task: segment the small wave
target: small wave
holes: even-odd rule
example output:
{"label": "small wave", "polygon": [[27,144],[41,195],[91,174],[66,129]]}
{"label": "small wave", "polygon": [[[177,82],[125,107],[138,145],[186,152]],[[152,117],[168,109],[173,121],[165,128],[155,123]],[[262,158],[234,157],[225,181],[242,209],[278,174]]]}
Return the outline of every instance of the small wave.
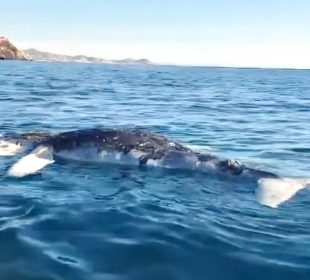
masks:
{"label": "small wave", "polygon": [[310,148],[293,148],[289,150],[297,153],[310,153]]}
{"label": "small wave", "polygon": [[192,150],[203,153],[206,152],[210,152],[214,150],[211,147],[203,145],[187,144],[186,143],[186,147],[190,148]]}

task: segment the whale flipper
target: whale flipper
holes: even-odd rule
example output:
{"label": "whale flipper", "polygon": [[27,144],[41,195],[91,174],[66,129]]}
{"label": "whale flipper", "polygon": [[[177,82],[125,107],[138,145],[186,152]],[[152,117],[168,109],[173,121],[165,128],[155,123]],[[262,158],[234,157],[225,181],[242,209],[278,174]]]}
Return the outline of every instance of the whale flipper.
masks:
{"label": "whale flipper", "polygon": [[29,154],[25,156],[18,161],[9,169],[8,174],[11,176],[18,177],[22,177],[33,174],[37,172],[46,166],[50,164],[54,163],[53,156],[53,148],[50,146],[46,146],[42,145],[40,146],[39,146]]}
{"label": "whale flipper", "polygon": [[292,197],[300,190],[310,185],[310,180],[308,179],[281,178],[263,178],[258,181],[258,187],[256,191],[257,201],[262,205],[268,206],[272,208],[276,208],[277,207],[284,202],[288,201]]}

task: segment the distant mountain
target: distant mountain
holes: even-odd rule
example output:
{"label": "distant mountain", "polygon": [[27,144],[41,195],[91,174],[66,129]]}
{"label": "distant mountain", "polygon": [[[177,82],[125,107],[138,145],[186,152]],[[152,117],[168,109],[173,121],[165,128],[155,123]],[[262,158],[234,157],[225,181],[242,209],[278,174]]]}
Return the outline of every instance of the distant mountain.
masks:
{"label": "distant mountain", "polygon": [[17,49],[8,39],[4,37],[0,37],[0,59],[3,60],[31,60],[31,57],[25,53],[21,50]]}
{"label": "distant mountain", "polygon": [[32,48],[30,49],[24,50],[24,52],[28,54],[33,60],[44,61],[50,61],[71,62],[96,63],[105,63],[132,64],[150,64],[151,62],[147,59],[135,59],[129,58],[118,60],[111,60],[93,57],[91,57],[83,55],[79,55],[73,56],[57,54],[49,52],[40,51],[36,49]]}

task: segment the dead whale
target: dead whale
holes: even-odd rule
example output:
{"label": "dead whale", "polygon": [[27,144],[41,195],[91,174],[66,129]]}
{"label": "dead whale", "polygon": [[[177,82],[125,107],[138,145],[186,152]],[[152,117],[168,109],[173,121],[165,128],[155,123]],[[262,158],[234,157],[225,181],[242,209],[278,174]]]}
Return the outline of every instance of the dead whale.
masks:
{"label": "dead whale", "polygon": [[27,133],[6,135],[0,141],[0,156],[12,156],[23,151],[30,152],[17,161],[8,171],[9,175],[17,177],[23,177],[34,173],[55,162],[55,158],[63,158],[72,160],[113,163],[114,164],[141,165],[174,169],[180,169],[193,170],[209,174],[244,177],[258,181],[257,196],[260,203],[268,206],[275,207],[292,197],[296,192],[309,184],[310,180],[282,178],[275,174],[265,171],[248,167],[234,160],[221,158],[215,155],[198,153],[187,147],[164,136],[147,131],[124,129],[107,129],[93,128],[72,131],[55,134],[47,133]]}

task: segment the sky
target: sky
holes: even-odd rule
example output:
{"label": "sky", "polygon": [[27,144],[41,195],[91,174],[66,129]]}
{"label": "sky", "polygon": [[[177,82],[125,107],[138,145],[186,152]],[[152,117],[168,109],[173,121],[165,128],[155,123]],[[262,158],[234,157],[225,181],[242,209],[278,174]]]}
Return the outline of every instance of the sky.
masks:
{"label": "sky", "polygon": [[71,55],[82,54],[110,59],[133,58],[149,58],[153,63],[164,64],[217,66],[254,67],[310,68],[310,0],[143,0],[26,0],[0,0],[1,14],[0,35],[7,37],[18,47],[23,48],[33,47],[42,50]]}

